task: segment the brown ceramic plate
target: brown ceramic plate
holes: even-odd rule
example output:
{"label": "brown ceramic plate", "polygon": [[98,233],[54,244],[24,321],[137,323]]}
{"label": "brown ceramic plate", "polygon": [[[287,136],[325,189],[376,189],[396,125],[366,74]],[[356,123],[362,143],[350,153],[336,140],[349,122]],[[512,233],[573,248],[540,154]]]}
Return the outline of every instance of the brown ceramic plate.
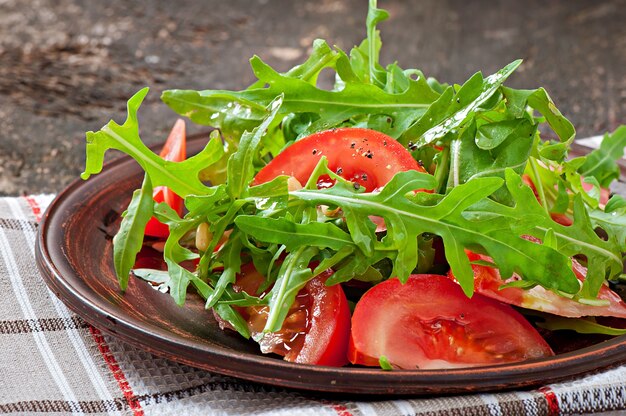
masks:
{"label": "brown ceramic plate", "polygon": [[[318,391],[359,394],[408,394],[415,395],[460,393],[518,388],[550,382],[574,376],[626,361],[626,336],[618,337],[550,358],[520,363],[467,369],[415,371],[384,371],[374,368],[331,368],[288,363],[274,357],[261,355],[253,342],[246,341],[231,331],[220,330],[211,313],[205,310],[201,298],[190,294],[185,307],[178,307],[168,294],[160,293],[138,279],[132,279],[125,295],[119,291],[112,263],[112,238],[119,224],[120,214],[127,206],[131,192],[139,186],[143,175],[137,164],[128,158],[120,158],[107,165],[102,173],[86,181],[76,181],[56,197],[45,214],[37,241],[37,263],[48,286],[67,306],[94,326],[144,350],[185,364],[244,379],[281,386]],[[192,140],[189,145],[190,152],[197,152],[203,145],[202,140]]]}

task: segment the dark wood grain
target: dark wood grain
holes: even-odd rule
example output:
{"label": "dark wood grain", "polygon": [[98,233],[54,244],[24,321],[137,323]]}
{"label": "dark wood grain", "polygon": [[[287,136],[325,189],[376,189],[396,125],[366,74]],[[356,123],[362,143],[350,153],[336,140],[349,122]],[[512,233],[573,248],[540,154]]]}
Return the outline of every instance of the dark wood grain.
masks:
{"label": "dark wood grain", "polygon": [[[43,218],[36,246],[37,263],[48,286],[69,308],[95,326],[145,350],[170,359],[215,372],[273,385],[309,390],[340,393],[390,395],[423,395],[461,393],[518,388],[548,383],[614,365],[626,361],[626,335],[549,358],[513,364],[466,369],[415,371],[398,370],[389,372],[374,368],[333,368],[288,363],[276,358],[261,355],[253,342],[248,342],[231,331],[222,331],[199,297],[191,295],[184,307],[177,306],[169,295],[156,291],[145,282],[132,278],[126,293],[120,293],[112,264],[111,237],[119,224],[119,215],[127,206],[131,192],[141,184],[142,172],[134,161],[124,158],[109,164],[102,173],[85,182],[75,182],[57,196]],[[205,141],[196,139],[189,144],[190,153],[197,152]]]}
{"label": "dark wood grain", "polygon": [[[84,131],[98,129],[111,118],[124,120],[126,99],[145,85],[153,89],[139,115],[144,139],[150,144],[163,141],[176,116],[158,100],[161,90],[172,88],[243,89],[253,80],[247,60],[255,53],[282,71],[303,60],[314,38],[324,38],[346,50],[364,38],[365,0],[280,1],[276,0],[197,0],[165,1],[112,0],[104,2],[81,0],[41,0],[34,5],[18,0],[0,1],[0,195],[39,192],[59,192],[81,172],[84,160]],[[573,121],[581,137],[611,130],[626,119],[626,0],[593,1],[581,0],[540,1],[380,0],[379,5],[389,10],[392,18],[380,26],[384,45],[382,53],[383,64],[398,60],[401,66],[422,68],[425,74],[450,82],[462,82],[479,69],[491,73],[518,57],[526,61],[510,81],[512,86],[530,88],[545,85],[561,110]]]}

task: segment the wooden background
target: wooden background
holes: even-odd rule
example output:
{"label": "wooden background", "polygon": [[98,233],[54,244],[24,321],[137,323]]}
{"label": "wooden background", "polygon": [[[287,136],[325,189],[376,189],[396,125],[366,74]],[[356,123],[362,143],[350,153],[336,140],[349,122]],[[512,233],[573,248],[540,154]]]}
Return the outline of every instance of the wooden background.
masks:
{"label": "wooden background", "polygon": [[[97,130],[111,118],[124,121],[126,99],[142,87],[149,86],[152,90],[139,115],[143,139],[150,144],[163,141],[176,116],[158,100],[162,90],[171,88],[244,89],[253,79],[247,60],[255,53],[280,70],[285,70],[304,59],[314,38],[322,38],[347,50],[364,37],[367,0],[326,1],[232,0],[225,1],[49,0],[1,0],[0,5],[0,195],[59,191],[83,171],[85,130]],[[544,1],[379,0],[379,6],[389,10],[392,18],[380,25],[383,39],[382,64],[397,60],[402,67],[420,67],[426,74],[448,82],[462,82],[479,69],[490,74],[518,57],[526,60],[507,85],[530,88],[544,85],[560,109],[576,125],[579,137],[601,133],[626,122],[626,0],[600,1]]]}

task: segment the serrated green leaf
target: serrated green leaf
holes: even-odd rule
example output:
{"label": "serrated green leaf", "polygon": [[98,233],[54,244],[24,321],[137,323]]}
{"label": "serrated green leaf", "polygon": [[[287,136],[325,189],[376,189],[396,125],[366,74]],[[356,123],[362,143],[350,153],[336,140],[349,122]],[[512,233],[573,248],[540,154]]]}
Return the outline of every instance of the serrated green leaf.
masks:
{"label": "serrated green leaf", "polygon": [[280,110],[283,100],[282,96],[279,96],[268,105],[268,114],[260,124],[251,132],[245,132],[242,136],[237,151],[230,156],[227,167],[228,179],[226,186],[226,190],[233,199],[237,199],[243,196],[245,190],[253,178],[255,173],[253,161],[257,156],[257,150],[262,138]]}
{"label": "serrated green leaf", "polygon": [[121,126],[112,120],[98,132],[87,132],[86,159],[85,171],[80,175],[84,179],[88,179],[90,175],[99,173],[102,169],[105,154],[107,150],[112,149],[120,150],[135,159],[149,176],[153,186],[166,186],[183,198],[190,194],[204,195],[208,189],[198,178],[201,170],[219,161],[223,154],[223,147],[221,141],[212,139],[200,153],[182,162],[176,162],[166,161],[153,152],[141,141],[138,131],[137,111],[149,90],[145,87],[128,100],[128,114],[126,122]]}
{"label": "serrated green leaf", "polygon": [[357,247],[367,256],[372,256],[374,248],[374,243],[376,240],[375,232],[376,226],[369,218],[356,215],[354,215],[349,207],[345,207],[343,214],[345,218],[349,233],[348,235]]}
{"label": "serrated green leaf", "polygon": [[567,154],[568,147],[574,139],[575,135],[575,129],[569,120],[561,114],[549,96],[545,89],[541,88],[534,90],[517,90],[503,86],[501,90],[507,102],[507,107],[514,117],[522,117],[526,111],[528,106],[542,114],[552,129],[558,136],[561,143],[555,144],[546,143],[546,147],[541,149],[544,156],[551,160],[563,161],[563,157]]}
{"label": "serrated green leaf", "polygon": [[295,251],[288,254],[281,266],[276,282],[268,295],[270,312],[263,332],[275,332],[281,329],[283,323],[291,306],[294,302],[297,294],[313,276],[312,270],[308,267],[312,258],[317,254],[319,250],[313,247],[300,247]]}
{"label": "serrated green leaf", "polygon": [[483,150],[492,150],[498,147],[508,138],[512,136],[516,138],[532,138],[536,129],[532,125],[526,118],[519,118],[518,119],[506,120],[481,125],[477,130],[475,142],[477,147]]}
{"label": "serrated green leaf", "polygon": [[338,53],[329,47],[329,46],[324,40],[316,39],[313,42],[311,54],[305,62],[292,68],[287,72],[284,75],[288,77],[295,78],[310,82],[313,86],[316,84],[318,76],[322,69],[333,66],[338,57]]}
{"label": "serrated green leaf", "polygon": [[441,138],[453,130],[458,128],[469,116],[491,97],[520,64],[522,60],[516,60],[496,73],[484,79],[480,73],[476,74],[467,81],[455,95],[452,87],[448,87],[444,92],[422,117],[414,123],[400,136],[399,141],[406,144],[410,141],[419,147],[432,143]]}
{"label": "serrated green leaf", "polygon": [[624,156],[624,149],[626,146],[626,126],[620,126],[611,134],[606,134],[603,139],[599,148],[594,150],[587,155],[584,164],[580,167],[578,171],[582,176],[589,177],[594,177],[602,187],[608,188],[611,182],[620,177],[620,169],[616,162]]}
{"label": "serrated green leaf", "polygon": [[284,100],[279,114],[310,113],[324,115],[309,131],[328,129],[359,115],[385,115],[393,118],[393,127],[387,132],[396,138],[415,120],[420,116],[439,95],[431,89],[423,78],[410,80],[408,88],[401,93],[388,93],[374,85],[366,83],[349,76],[341,90],[331,91],[322,90],[299,78],[294,78],[278,73],[255,56],[251,61],[254,72],[265,88],[247,89],[239,92],[223,91],[195,91],[175,90],[165,91],[162,97],[163,101],[179,114],[189,116],[194,122],[220,127],[220,117],[213,117],[218,112],[230,113],[236,109],[238,114],[245,114],[240,130],[254,128],[268,114],[263,109],[276,97],[283,94]]}
{"label": "serrated green leaf", "polygon": [[206,216],[222,201],[228,197],[225,185],[222,184],[209,189],[205,195],[189,195],[184,201],[185,206],[189,212],[194,216]]}
{"label": "serrated green leaf", "polygon": [[208,308],[214,307],[217,302],[221,299],[228,285],[236,282],[236,276],[240,271],[242,259],[241,258],[242,243],[237,232],[232,232],[228,239],[220,251],[220,258],[224,264],[224,268],[213,288],[213,292],[207,298],[205,307]]}
{"label": "serrated green leaf", "polygon": [[612,211],[608,212],[597,209],[589,210],[589,217],[591,222],[594,227],[599,227],[607,233],[610,237],[614,239],[619,246],[622,252],[626,252],[626,206],[618,207],[612,207]]}
{"label": "serrated green leaf", "polygon": [[[526,166],[534,141],[533,137],[537,126],[520,118],[515,127],[508,135],[503,142],[499,143],[495,148],[484,150],[479,147],[476,142],[476,127],[474,123],[463,132],[458,140],[452,143],[450,149],[450,172],[448,178],[448,187],[456,186],[477,177],[499,177],[504,178],[505,169],[511,169],[521,174]],[[495,199],[504,203],[510,203],[510,197],[505,189],[501,189],[494,195]]]}
{"label": "serrated green leaf", "polygon": [[[570,267],[569,257],[578,254],[586,255],[590,263],[590,275],[587,280],[590,293],[597,293],[597,277],[602,271],[614,276],[621,261],[615,247],[609,242],[602,241],[594,232],[588,220],[575,209],[575,224],[569,228],[555,223],[535,199],[531,189],[522,185],[520,177],[510,170],[506,174],[508,188],[515,202],[513,207],[490,202],[488,218],[483,220],[478,215],[469,220],[463,214],[469,207],[476,213],[475,203],[487,201],[487,197],[503,184],[500,178],[478,178],[454,188],[435,206],[420,206],[403,197],[393,198],[389,195],[404,195],[393,191],[410,183],[410,176],[417,173],[404,172],[396,175],[380,194],[349,194],[344,190],[327,189],[323,190],[303,190],[292,192],[293,196],[315,203],[349,206],[356,212],[379,215],[386,219],[391,216],[399,216],[409,229],[418,234],[426,232],[441,236],[453,272],[469,296],[473,291],[473,273],[464,252],[464,248],[479,249],[492,257],[505,279],[515,271],[526,280],[538,283],[547,288],[574,294],[580,290],[580,286]],[[544,237],[549,228],[553,228],[560,252],[548,247],[520,238],[519,230],[512,232],[512,224],[524,223],[528,233]],[[532,222],[523,219],[532,214]]]}

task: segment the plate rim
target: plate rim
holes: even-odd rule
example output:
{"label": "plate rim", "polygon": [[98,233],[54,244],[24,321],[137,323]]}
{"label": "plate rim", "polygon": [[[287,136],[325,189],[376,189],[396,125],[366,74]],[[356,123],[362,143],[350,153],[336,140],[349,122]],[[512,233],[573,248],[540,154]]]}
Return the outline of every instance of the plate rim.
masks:
{"label": "plate rim", "polygon": [[[225,347],[210,346],[145,323],[132,316],[120,314],[110,309],[101,297],[97,303],[85,296],[84,291],[72,285],[64,274],[73,272],[75,277],[82,278],[73,267],[62,247],[48,244],[51,234],[64,216],[62,209],[67,200],[86,188],[90,182],[77,178],[54,198],[44,213],[38,228],[35,251],[36,263],[46,284],[64,304],[94,327],[145,351],[194,367],[250,381],[302,390],[332,393],[391,395],[419,395],[469,393],[524,388],[562,380],[626,363],[626,334],[585,348],[547,358],[516,363],[457,369],[384,371],[376,368],[314,366],[287,362],[267,356],[234,351]],[[128,163],[134,163],[130,157],[123,156],[106,163],[101,174],[90,179],[94,183],[104,182],[105,174],[114,175],[115,170]],[[206,136],[189,136],[189,151],[199,150]],[[187,352],[204,358],[193,360],[179,354]],[[256,366],[269,368],[271,376],[256,371]],[[149,342],[143,342],[132,337],[136,333],[141,333]],[[311,379],[324,379],[328,382],[311,384]],[[136,163],[134,168],[139,176],[142,171]],[[217,364],[213,364],[205,357],[212,357]],[[250,367],[250,371],[242,371],[246,366]]]}

